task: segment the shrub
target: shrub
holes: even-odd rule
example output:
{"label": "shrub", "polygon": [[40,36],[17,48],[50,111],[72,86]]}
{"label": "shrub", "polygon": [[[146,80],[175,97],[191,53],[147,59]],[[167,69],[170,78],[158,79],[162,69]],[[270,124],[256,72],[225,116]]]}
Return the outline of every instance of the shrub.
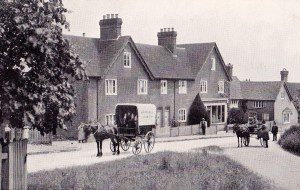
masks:
{"label": "shrub", "polygon": [[237,108],[233,108],[229,110],[227,121],[228,124],[243,124],[247,122],[245,115],[245,114],[242,109]]}
{"label": "shrub", "polygon": [[208,113],[203,103],[199,94],[200,93],[198,93],[193,102],[190,108],[188,117],[188,121],[189,125],[199,124],[203,117],[206,120],[208,125],[210,124],[210,118]]}
{"label": "shrub", "polygon": [[281,147],[289,151],[298,155],[300,155],[300,126],[294,126],[296,125],[292,126],[283,133],[280,138],[278,142]]}

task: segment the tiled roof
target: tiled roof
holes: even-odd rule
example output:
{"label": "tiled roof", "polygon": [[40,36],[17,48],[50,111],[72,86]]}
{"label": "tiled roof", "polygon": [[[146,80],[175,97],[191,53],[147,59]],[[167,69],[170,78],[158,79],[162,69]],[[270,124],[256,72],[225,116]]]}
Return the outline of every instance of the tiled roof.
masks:
{"label": "tiled roof", "polygon": [[178,47],[185,48],[185,49],[187,52],[188,61],[190,64],[192,72],[193,77],[196,77],[197,74],[204,64],[209,54],[216,45],[217,44],[213,42],[211,43],[203,43],[185,44],[181,44],[177,45]]}
{"label": "tiled roof", "polygon": [[211,51],[216,45],[215,43],[182,44],[178,45],[176,49],[176,57],[169,50],[164,47],[156,45],[150,45],[135,43],[132,40],[130,36],[122,36],[115,40],[104,41],[97,38],[91,38],[65,35],[65,38],[69,40],[70,43],[79,55],[81,59],[87,62],[86,72],[88,76],[95,76],[100,77],[104,75],[110,65],[128,43],[131,42],[141,56],[146,65],[145,66],[148,72],[156,78],[161,79],[177,79],[194,80],[197,74],[202,67]]}
{"label": "tiled roof", "polygon": [[264,82],[248,81],[232,81],[230,87],[230,98],[233,99],[237,99],[258,100],[276,100],[283,82],[279,81],[268,81]]}
{"label": "tiled roof", "polygon": [[117,56],[124,46],[129,40],[130,36],[124,36],[120,37],[116,40],[103,41],[98,38],[91,38],[65,35],[64,37],[69,40],[70,43],[75,50],[79,55],[82,60],[86,61],[87,65],[86,72],[88,76],[102,76],[112,61]]}
{"label": "tiled roof", "polygon": [[292,83],[288,82],[286,83],[290,93],[293,98],[293,99],[297,99],[298,96],[299,98],[300,94],[300,83]]}
{"label": "tiled roof", "polygon": [[189,64],[187,62],[187,55],[185,50],[183,49],[178,48],[176,49],[177,55],[177,57],[173,56],[173,55],[169,50],[164,47],[156,45],[149,45],[136,43],[136,46],[138,50],[141,54],[147,65],[151,71],[155,78],[159,78],[161,79],[165,78],[176,79],[195,79],[191,76],[191,72]]}

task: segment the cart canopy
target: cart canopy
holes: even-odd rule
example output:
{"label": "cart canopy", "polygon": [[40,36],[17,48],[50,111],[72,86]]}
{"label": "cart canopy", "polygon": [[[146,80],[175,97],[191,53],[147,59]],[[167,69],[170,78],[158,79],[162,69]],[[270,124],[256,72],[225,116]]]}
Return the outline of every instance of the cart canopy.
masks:
{"label": "cart canopy", "polygon": [[139,126],[148,125],[155,125],[156,123],[156,106],[152,104],[148,104],[130,103],[124,103],[120,104],[117,104],[116,107],[116,117],[120,111],[118,110],[132,110],[132,108],[136,109],[137,114],[138,118],[138,124]]}

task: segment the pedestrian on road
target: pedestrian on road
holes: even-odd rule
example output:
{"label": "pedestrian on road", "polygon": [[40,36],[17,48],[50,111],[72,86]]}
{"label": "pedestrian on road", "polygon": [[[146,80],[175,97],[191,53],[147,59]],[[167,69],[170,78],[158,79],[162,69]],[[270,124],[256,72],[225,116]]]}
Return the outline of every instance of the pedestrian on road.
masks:
{"label": "pedestrian on road", "polygon": [[266,126],[264,124],[262,127],[262,130],[260,134],[260,138],[263,138],[263,141],[265,145],[265,148],[268,148],[269,132]]}
{"label": "pedestrian on road", "polygon": [[207,121],[206,123],[205,118],[202,118],[202,122],[201,120],[200,125],[202,129],[202,134],[205,135],[206,135]]}
{"label": "pedestrian on road", "polygon": [[86,141],[86,139],[84,129],[84,123],[81,123],[78,128],[78,142],[80,143],[84,143],[82,142]]}
{"label": "pedestrian on road", "polygon": [[273,136],[273,141],[277,141],[278,125],[277,127],[277,125],[275,121],[274,121],[271,132],[272,132]]}

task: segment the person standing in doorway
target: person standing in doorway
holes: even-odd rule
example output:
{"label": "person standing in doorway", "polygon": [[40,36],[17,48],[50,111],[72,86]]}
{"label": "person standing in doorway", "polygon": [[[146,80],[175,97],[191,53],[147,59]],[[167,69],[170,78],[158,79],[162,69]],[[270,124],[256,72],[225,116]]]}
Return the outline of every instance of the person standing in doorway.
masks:
{"label": "person standing in doorway", "polygon": [[207,121],[206,123],[205,118],[202,118],[202,122],[201,120],[200,125],[202,129],[202,134],[205,135],[206,135]]}
{"label": "person standing in doorway", "polygon": [[275,121],[274,121],[271,132],[272,132],[273,136],[273,141],[277,141],[278,125],[277,127],[277,125]]}

